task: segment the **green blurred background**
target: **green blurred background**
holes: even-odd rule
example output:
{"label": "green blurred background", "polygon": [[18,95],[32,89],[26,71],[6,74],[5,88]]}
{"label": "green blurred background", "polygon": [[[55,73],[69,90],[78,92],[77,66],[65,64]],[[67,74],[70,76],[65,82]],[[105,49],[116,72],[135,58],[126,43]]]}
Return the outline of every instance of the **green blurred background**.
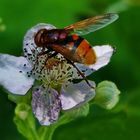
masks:
{"label": "green blurred background", "polygon": [[[89,35],[83,36],[93,45],[109,44],[117,48],[117,52],[113,57],[109,65],[94,73],[90,78],[94,79],[97,83],[103,80],[110,80],[116,83],[121,92],[120,102],[113,110],[109,111],[102,109],[96,105],[91,106],[89,115],[85,118],[80,118],[66,125],[59,127],[56,131],[53,138],[55,140],[94,140],[106,140],[104,139],[113,140],[133,140],[140,139],[140,68],[140,0],[39,0],[41,1],[33,0],[11,0],[13,1],[5,0],[0,0],[0,19],[1,17],[6,27],[5,31],[0,32],[0,53],[6,53],[17,56],[22,55],[22,42],[25,32],[31,27],[40,22],[51,23],[59,28],[62,28],[75,22],[88,17],[109,12],[115,12],[119,13],[120,18],[115,22],[107,27]],[[16,130],[16,127],[13,122],[14,110],[15,105],[7,100],[7,94],[4,89],[0,88],[0,139],[7,140],[25,140]],[[1,23],[0,31],[4,29],[4,27]]]}

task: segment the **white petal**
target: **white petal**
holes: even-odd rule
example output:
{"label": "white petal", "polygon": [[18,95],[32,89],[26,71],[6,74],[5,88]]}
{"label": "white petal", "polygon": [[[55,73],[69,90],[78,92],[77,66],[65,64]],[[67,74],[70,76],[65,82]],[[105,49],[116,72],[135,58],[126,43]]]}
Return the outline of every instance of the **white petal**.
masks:
{"label": "white petal", "polygon": [[23,49],[25,57],[30,61],[28,62],[34,63],[35,61],[33,60],[36,60],[37,54],[41,52],[41,47],[37,47],[34,41],[35,34],[41,29],[46,29],[51,30],[49,29],[54,29],[56,28],[52,25],[50,24],[40,23],[36,25],[35,26],[28,30],[24,37],[23,45]]}
{"label": "white petal", "polygon": [[[62,107],[63,110],[66,110],[71,109],[75,107],[77,107],[87,102],[92,99],[95,95],[95,90],[93,88],[89,87],[89,86],[84,80],[79,83],[75,84],[71,84],[66,87],[66,86],[64,87],[63,85],[62,90],[60,96]],[[95,87],[95,83],[93,81],[89,81],[92,86]]]}
{"label": "white petal", "polygon": [[34,113],[36,117],[39,121],[41,125],[49,125],[53,123],[58,119],[61,108],[61,105],[58,93],[57,91],[51,88],[48,88],[46,89],[42,87],[36,87],[33,91],[32,104],[32,108]]}
{"label": "white petal", "polygon": [[112,55],[114,51],[114,50],[111,46],[107,45],[102,45],[104,46],[97,46],[93,47],[94,50],[96,54],[97,59],[95,64],[88,66],[92,69],[97,70],[102,67],[108,64]]}
{"label": "white petal", "polygon": [[[84,73],[85,76],[87,76],[94,72],[96,70],[91,69],[90,67],[83,64],[77,63],[75,63],[75,64],[80,71]],[[82,77],[81,76],[81,78],[82,78]]]}
{"label": "white petal", "polygon": [[104,46],[97,46],[93,47],[93,49],[95,53],[97,58],[96,59],[96,63],[92,64],[94,65],[89,65],[89,66],[77,63],[75,63],[78,68],[82,71],[84,72],[85,76],[87,76],[94,72],[95,71],[101,68],[102,67],[103,67],[108,64],[112,55],[114,51],[114,50],[111,46],[107,45],[102,45]]}
{"label": "white petal", "polygon": [[17,57],[6,54],[0,54],[0,85],[1,85],[6,89],[12,93],[21,95],[25,95],[28,90],[30,89],[33,84],[34,80],[33,78],[27,76],[27,71],[29,71],[31,70],[31,66],[30,65],[27,61],[26,58],[22,57]]}

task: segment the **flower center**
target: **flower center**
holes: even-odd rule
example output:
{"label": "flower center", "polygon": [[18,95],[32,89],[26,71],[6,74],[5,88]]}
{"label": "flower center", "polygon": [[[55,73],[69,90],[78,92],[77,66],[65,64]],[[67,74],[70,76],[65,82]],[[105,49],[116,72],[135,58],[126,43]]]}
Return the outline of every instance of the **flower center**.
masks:
{"label": "flower center", "polygon": [[54,58],[51,58],[47,60],[45,65],[46,69],[50,70],[54,69],[52,68],[55,67],[60,64],[64,65],[62,63],[62,62]]}
{"label": "flower center", "polygon": [[50,85],[55,88],[55,87],[60,86],[63,84],[67,84],[72,81],[73,77],[73,66],[70,65],[64,58],[56,56],[57,57],[48,58],[48,55],[46,54],[44,55],[38,56],[35,63],[34,63],[32,71],[29,74],[35,77],[36,80],[42,81],[43,85],[46,86]]}

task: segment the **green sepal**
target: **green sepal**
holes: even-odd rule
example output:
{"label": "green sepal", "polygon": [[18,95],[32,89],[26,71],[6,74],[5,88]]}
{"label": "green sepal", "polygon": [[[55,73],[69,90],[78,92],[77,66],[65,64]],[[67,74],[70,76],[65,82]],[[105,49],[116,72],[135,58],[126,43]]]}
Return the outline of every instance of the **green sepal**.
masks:
{"label": "green sepal", "polygon": [[24,102],[25,103],[30,104],[31,102],[31,96],[32,96],[31,92],[29,92],[24,95],[18,95],[10,94],[9,92],[8,97],[8,99],[17,104]]}
{"label": "green sepal", "polygon": [[39,138],[36,131],[35,120],[34,116],[33,116],[31,108],[28,104],[22,103],[21,103],[17,105],[15,109],[15,114],[14,119],[13,119],[15,124],[16,124],[18,130],[26,139],[31,140],[39,140]]}
{"label": "green sepal", "polygon": [[110,81],[103,81],[101,82],[97,85],[95,98],[94,99],[94,103],[95,103],[102,107],[106,109],[111,109],[116,105],[119,100],[119,96],[120,92],[119,90],[115,84],[116,83],[114,83]]}
{"label": "green sepal", "polygon": [[72,121],[76,119],[76,118],[83,117],[87,116],[89,112],[89,105],[87,102],[86,104],[80,107],[74,109],[68,110],[70,111],[65,111],[64,113],[59,119],[57,123],[59,125],[65,124]]}

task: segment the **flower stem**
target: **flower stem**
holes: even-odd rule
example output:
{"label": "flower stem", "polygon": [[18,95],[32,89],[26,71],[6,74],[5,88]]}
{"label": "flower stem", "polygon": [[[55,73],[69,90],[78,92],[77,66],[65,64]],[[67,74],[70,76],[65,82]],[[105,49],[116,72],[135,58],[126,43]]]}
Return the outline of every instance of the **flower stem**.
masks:
{"label": "flower stem", "polygon": [[42,126],[42,127],[41,130],[42,128],[40,135],[40,140],[52,140],[52,137],[54,132],[56,128],[57,127],[53,125],[51,126],[47,126],[49,127]]}
{"label": "flower stem", "polygon": [[[34,128],[30,128],[30,134],[32,138],[32,140],[40,140],[39,136],[37,132]],[[30,137],[29,140],[31,140]]]}

